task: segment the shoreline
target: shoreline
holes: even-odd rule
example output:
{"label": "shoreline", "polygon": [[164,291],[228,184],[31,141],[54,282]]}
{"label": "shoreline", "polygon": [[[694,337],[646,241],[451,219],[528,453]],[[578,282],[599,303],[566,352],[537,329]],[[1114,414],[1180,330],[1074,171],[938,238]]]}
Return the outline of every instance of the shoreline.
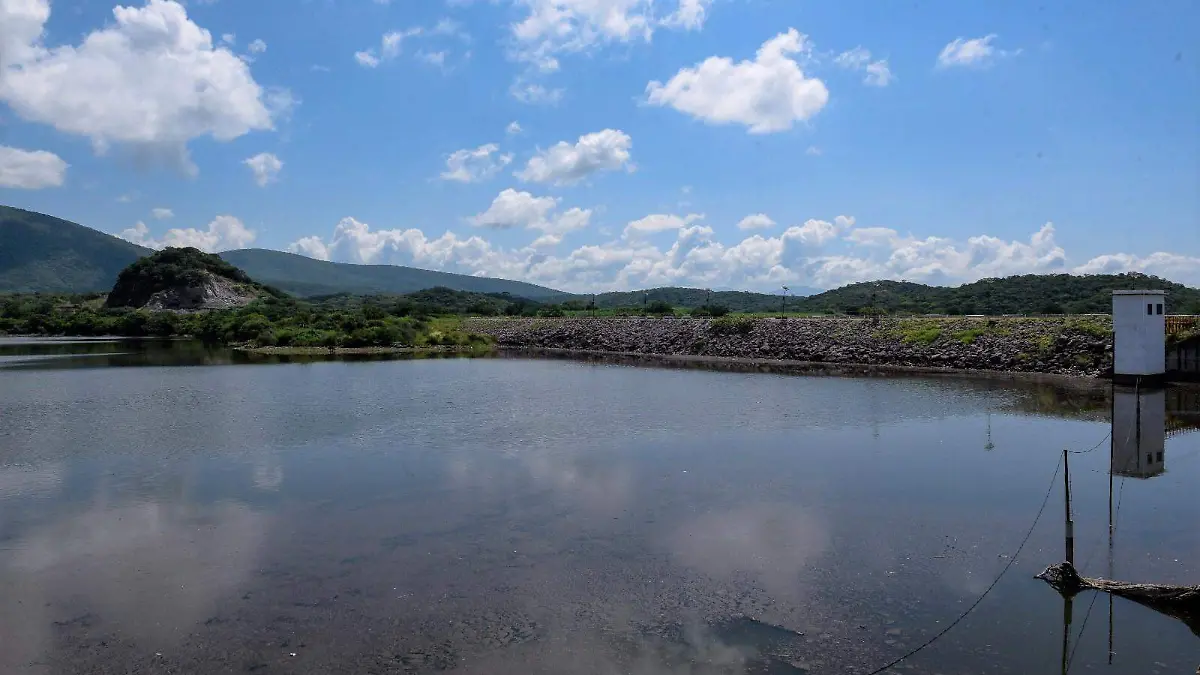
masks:
{"label": "shoreline", "polygon": [[272,346],[254,347],[242,345],[229,347],[235,351],[246,353],[269,355],[318,356],[360,355],[402,355],[425,354],[479,354],[493,351],[490,347],[485,351],[475,347],[448,346],[402,347],[383,347],[379,346],[367,347],[288,347]]}

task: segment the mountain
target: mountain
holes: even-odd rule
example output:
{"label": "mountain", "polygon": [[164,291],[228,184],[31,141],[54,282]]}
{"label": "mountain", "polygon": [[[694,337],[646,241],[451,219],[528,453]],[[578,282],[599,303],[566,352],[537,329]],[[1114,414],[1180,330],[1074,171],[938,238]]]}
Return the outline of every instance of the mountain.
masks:
{"label": "mountain", "polygon": [[243,249],[220,253],[222,258],[243,270],[256,280],[296,295],[307,297],[338,294],[403,294],[436,287],[479,293],[504,293],[539,301],[556,301],[570,298],[569,294],[528,283],[387,265],[362,265],[321,261],[299,255],[266,249]]}
{"label": "mountain", "polygon": [[105,302],[106,307],[127,307],[176,310],[217,309],[243,306],[260,297],[284,295],[279,291],[266,287],[250,278],[246,273],[217,256],[190,248],[168,248],[139,259],[124,269],[119,275]]}
{"label": "mountain", "polygon": [[908,282],[884,281],[857,283],[808,297],[796,302],[798,311],[841,313],[868,310],[873,306],[891,313],[946,314],[1107,313],[1111,312],[1111,291],[1123,289],[1151,289],[1167,291],[1168,310],[1172,313],[1200,313],[1200,290],[1157,277],[1136,273],[1113,275],[1025,275],[983,280],[955,287],[940,287]]}
{"label": "mountain", "polygon": [[[0,293],[84,293],[109,291],[124,268],[153,251],[70,221],[11,207],[0,206]],[[358,265],[320,261],[293,254],[263,249],[245,249],[221,253],[221,257],[243,270],[256,280],[300,296],[347,294],[400,294],[437,287],[480,293],[503,293],[539,301],[556,301],[569,298],[569,294],[528,283],[387,265]]]}
{"label": "mountain", "polygon": [[103,292],[112,287],[120,271],[151,251],[115,237],[59,218],[0,205],[0,292],[39,292],[72,293]]}

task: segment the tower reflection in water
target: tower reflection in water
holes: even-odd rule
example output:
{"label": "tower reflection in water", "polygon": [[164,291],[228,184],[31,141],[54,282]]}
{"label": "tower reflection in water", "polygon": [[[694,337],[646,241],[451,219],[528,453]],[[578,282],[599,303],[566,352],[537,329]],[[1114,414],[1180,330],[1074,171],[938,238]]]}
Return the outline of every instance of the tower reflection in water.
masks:
{"label": "tower reflection in water", "polygon": [[1112,408],[1112,436],[1111,471],[1113,475],[1131,478],[1150,478],[1165,473],[1166,412],[1166,389],[1141,390],[1130,388],[1114,388]]}
{"label": "tower reflection in water", "polygon": [[[1113,485],[1116,478],[1152,479],[1165,473],[1166,445],[1169,437],[1200,431],[1200,388],[1173,387],[1169,388],[1114,387],[1112,391],[1111,441],[1109,484],[1109,534],[1107,576],[1112,579],[1116,578],[1114,555],[1116,528],[1113,505]],[[1073,596],[1064,596],[1061,673],[1067,675],[1075,650],[1069,642],[1074,611]],[[1108,594],[1108,664],[1113,666],[1113,596]],[[1200,636],[1195,625],[1188,623],[1189,627]]]}

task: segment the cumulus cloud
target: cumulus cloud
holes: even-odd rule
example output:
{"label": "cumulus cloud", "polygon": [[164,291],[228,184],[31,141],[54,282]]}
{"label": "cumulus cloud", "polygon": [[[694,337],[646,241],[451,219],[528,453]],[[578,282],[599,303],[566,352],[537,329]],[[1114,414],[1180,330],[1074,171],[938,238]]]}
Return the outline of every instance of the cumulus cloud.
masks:
{"label": "cumulus cloud", "polygon": [[512,121],[506,128],[506,134],[511,135],[521,134],[523,130],[521,126],[518,121]]}
{"label": "cumulus cloud", "polygon": [[219,215],[205,229],[187,228],[175,228],[167,230],[161,238],[154,237],[147,226],[139,220],[134,227],[122,231],[118,236],[133,243],[157,250],[168,247],[194,247],[207,252],[216,252],[247,247],[255,241],[257,235],[255,231],[246,227],[238,218],[228,215]]}
{"label": "cumulus cloud", "polygon": [[672,230],[681,230],[693,223],[704,219],[704,214],[690,214],[683,216],[671,214],[651,214],[637,220],[629,222],[622,233],[625,238],[632,238],[648,234]]}
{"label": "cumulus cloud", "polygon": [[0,187],[28,189],[38,189],[61,186],[64,181],[68,164],[56,154],[44,150],[31,151],[0,145]]}
{"label": "cumulus cloud", "polygon": [[807,38],[793,28],[763,43],[753,61],[744,60],[735,64],[731,58],[713,56],[691,68],[683,68],[666,83],[651,81],[647,87],[647,100],[651,105],[667,106],[712,124],[742,124],[753,134],[787,131],[797,122],[810,119],[826,105],[830,94],[822,80],[804,75],[800,63],[791,56],[810,52]]}
{"label": "cumulus cloud", "polygon": [[1021,50],[1011,51],[1000,50],[992,44],[997,34],[990,34],[983,37],[970,39],[959,37],[947,44],[938,55],[937,62],[937,68],[966,67],[976,67],[988,65],[998,58],[1017,54]]}
{"label": "cumulus cloud", "polygon": [[51,47],[43,43],[43,31],[51,13],[48,0],[0,1],[0,97],[19,117],[90,139],[98,154],[117,144],[127,147],[138,160],[165,161],[191,174],[197,170],[188,157],[187,142],[203,135],[225,142],[257,130],[272,130],[275,119],[290,108],[294,101],[286,90],[267,91],[252,78],[248,63],[231,52],[225,45],[214,46],[211,34],[190,20],[182,4],[169,0],[149,0],[143,7],[114,7],[112,23],[85,36],[80,44]]}
{"label": "cumulus cloud", "polygon": [[859,46],[840,54],[834,59],[835,63],[843,68],[865,72],[863,82],[868,85],[883,87],[887,86],[895,78],[890,70],[887,59],[872,60],[871,51]]}
{"label": "cumulus cloud", "polygon": [[565,234],[586,227],[590,221],[592,211],[574,208],[558,213],[559,199],[551,197],[536,197],[530,193],[507,189],[498,194],[486,211],[466,219],[473,226],[494,229],[511,229],[516,228],[540,231],[543,235],[536,243],[540,246],[558,243]]}
{"label": "cumulus cloud", "polygon": [[153,208],[151,211],[151,215],[156,219],[161,220],[173,218],[174,216],[173,210],[168,208]]}
{"label": "cumulus cloud", "polygon": [[627,0],[513,0],[525,13],[522,19],[511,25],[511,57],[544,72],[559,70],[560,64],[558,58],[560,54],[584,52],[612,43],[649,42],[658,27],[683,30],[698,30],[703,26],[711,0]]}
{"label": "cumulus cloud", "polygon": [[254,176],[255,181],[258,186],[263,187],[272,182],[276,181],[283,166],[283,162],[278,157],[271,153],[261,153],[252,157],[243,160],[243,164],[250,168]]}
{"label": "cumulus cloud", "polygon": [[[675,285],[772,290],[783,284],[827,288],[874,279],[900,279],[939,284],[953,284],[1013,274],[1070,272],[1085,273],[1136,271],[1162,275],[1186,283],[1200,283],[1200,258],[1164,253],[1139,257],[1125,254],[1102,255],[1072,268],[1055,238],[1054,226],[1048,222],[1026,239],[1008,240],[980,234],[963,240],[903,234],[889,227],[859,227],[851,216],[807,220],[770,237],[756,232],[739,240],[722,241],[699,215],[653,214],[629,223],[621,238],[562,251],[561,233],[587,224],[592,212],[576,209],[559,212],[557,200],[506,190],[485,213],[475,217],[480,228],[529,229],[537,234],[533,243],[513,248],[497,247],[482,236],[463,237],[450,231],[436,238],[416,229],[377,230],[351,218],[341,220],[331,238],[307,237],[292,244],[288,250],[317,258],[362,263],[393,263],[468,274],[517,279],[577,292]],[[654,240],[649,233],[671,234],[667,241]]]}
{"label": "cumulus cloud", "polygon": [[267,50],[267,44],[261,39],[256,39],[247,46],[248,53],[253,54],[261,54]]}
{"label": "cumulus cloud", "polygon": [[1158,252],[1143,256],[1122,253],[1097,256],[1071,270],[1078,274],[1114,274],[1128,272],[1137,272],[1165,277],[1194,285],[1200,283],[1200,257],[1161,252]]}
{"label": "cumulus cloud", "polygon": [[760,213],[747,216],[737,223],[737,228],[741,230],[760,229],[764,229],[773,227],[777,224],[772,219],[765,214]]}
{"label": "cumulus cloud", "polygon": [[484,144],[473,150],[465,149],[458,150],[448,156],[446,162],[446,169],[441,175],[441,179],[466,183],[478,182],[492,177],[513,161],[513,154],[500,154],[498,144]]}
{"label": "cumulus cloud", "polygon": [[607,129],[581,136],[576,143],[561,142],[531,158],[524,169],[516,174],[518,178],[529,182],[548,183],[559,185],[576,183],[597,172],[624,169],[633,170],[630,151],[632,144],[630,136],[620,130]]}

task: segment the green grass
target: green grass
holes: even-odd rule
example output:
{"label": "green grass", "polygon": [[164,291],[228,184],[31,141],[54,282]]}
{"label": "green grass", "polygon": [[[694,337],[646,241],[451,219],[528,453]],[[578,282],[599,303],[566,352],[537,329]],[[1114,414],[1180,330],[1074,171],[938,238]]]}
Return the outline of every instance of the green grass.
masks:
{"label": "green grass", "polygon": [[1108,338],[1112,333],[1112,328],[1086,319],[1074,319],[1067,321],[1064,325],[1065,329],[1072,330],[1100,338]]}
{"label": "green grass", "polygon": [[962,344],[967,345],[973,344],[980,336],[988,332],[986,327],[979,327],[963,331],[958,332],[954,334],[954,338],[961,342]]}

